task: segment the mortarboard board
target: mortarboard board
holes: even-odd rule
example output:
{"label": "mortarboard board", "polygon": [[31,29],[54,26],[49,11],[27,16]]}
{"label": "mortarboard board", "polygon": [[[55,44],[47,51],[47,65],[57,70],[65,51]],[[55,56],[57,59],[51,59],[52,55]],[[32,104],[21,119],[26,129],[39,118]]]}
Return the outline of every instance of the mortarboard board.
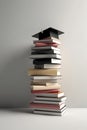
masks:
{"label": "mortarboard board", "polygon": [[31,36],[36,38],[40,39],[39,40],[50,37],[59,38],[59,34],[60,35],[65,33],[61,31],[53,28],[51,27],[48,28],[40,32],[33,35]]}

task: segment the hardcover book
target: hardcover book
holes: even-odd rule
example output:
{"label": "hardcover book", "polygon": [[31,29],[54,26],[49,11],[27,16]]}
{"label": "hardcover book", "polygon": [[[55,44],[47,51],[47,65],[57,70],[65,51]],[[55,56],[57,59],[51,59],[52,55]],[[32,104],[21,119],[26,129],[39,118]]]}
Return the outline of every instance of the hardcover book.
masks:
{"label": "hardcover book", "polygon": [[61,60],[60,59],[48,58],[45,58],[41,59],[35,59],[33,60],[33,64],[39,65],[44,64],[61,64]]}
{"label": "hardcover book", "polygon": [[50,58],[54,58],[61,59],[61,55],[57,54],[42,54],[38,55],[40,54],[34,54],[36,55],[31,55],[30,58],[35,59]]}

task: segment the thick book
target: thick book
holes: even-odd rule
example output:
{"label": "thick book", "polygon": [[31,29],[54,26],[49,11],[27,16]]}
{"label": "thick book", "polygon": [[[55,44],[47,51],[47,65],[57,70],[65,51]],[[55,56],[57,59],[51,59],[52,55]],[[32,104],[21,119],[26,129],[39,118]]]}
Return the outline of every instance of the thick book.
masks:
{"label": "thick book", "polygon": [[65,110],[61,112],[48,111],[44,110],[34,110],[33,113],[36,114],[51,115],[56,116],[62,116],[64,114]]}
{"label": "thick book", "polygon": [[[58,91],[60,92],[48,93],[34,93],[34,94],[38,99],[39,97],[44,100],[45,97],[49,98],[53,97],[52,98],[58,97],[57,98],[64,96],[64,92],[62,92]],[[55,88],[53,89],[57,89],[59,88]]]}
{"label": "thick book", "polygon": [[48,97],[36,96],[35,98],[35,102],[39,101],[37,102],[41,103],[42,101],[42,103],[48,101],[61,102],[65,102],[67,98],[65,97],[67,96],[55,97]]}
{"label": "thick book", "polygon": [[41,47],[48,46],[58,47],[58,44],[56,43],[41,43],[43,42],[39,43],[41,42],[37,43],[39,42],[35,43],[36,48],[37,47]]}
{"label": "thick book", "polygon": [[48,43],[46,44],[51,43],[56,43],[60,45],[61,43],[59,39],[52,37],[50,38],[39,40],[35,40],[33,41],[34,45],[36,43]]}
{"label": "thick book", "polygon": [[60,87],[60,85],[59,85],[55,86],[57,85],[53,86],[49,85],[50,86],[41,85],[43,86],[39,85],[32,85],[31,88],[33,90],[44,90],[55,89],[59,89]]}
{"label": "thick book", "polygon": [[28,73],[30,74],[28,75],[56,75],[54,76],[58,75],[56,76],[60,75],[60,71],[57,69],[29,69]]}
{"label": "thick book", "polygon": [[45,58],[54,58],[61,59],[61,55],[59,54],[37,54],[33,55],[30,55],[30,58],[35,59],[39,59],[42,58],[40,59]]}
{"label": "thick book", "polygon": [[55,68],[60,69],[61,67],[61,65],[53,64],[45,64],[41,65],[34,65],[34,68],[37,69],[45,69],[52,68],[50,69]]}
{"label": "thick book", "polygon": [[58,48],[50,46],[45,46],[47,47],[32,47],[31,50],[38,51],[42,51],[51,50],[60,51],[60,48]]}
{"label": "thick book", "polygon": [[39,65],[44,64],[61,64],[61,60],[60,59],[50,58],[45,58],[41,59],[35,59],[33,60],[33,64]]}
{"label": "thick book", "polygon": [[65,105],[65,103],[60,104],[62,105],[56,104],[49,104],[37,103],[32,103],[34,102],[30,103],[30,107],[34,109],[41,108],[56,109],[62,109]]}

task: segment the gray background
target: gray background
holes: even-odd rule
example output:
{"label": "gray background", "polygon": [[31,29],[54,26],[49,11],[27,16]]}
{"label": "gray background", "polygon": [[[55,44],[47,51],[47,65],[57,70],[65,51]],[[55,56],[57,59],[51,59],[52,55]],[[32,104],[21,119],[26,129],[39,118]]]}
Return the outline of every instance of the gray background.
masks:
{"label": "gray background", "polygon": [[32,98],[29,87],[29,78],[27,74],[27,72],[28,68],[32,67],[32,62],[29,58],[30,50],[30,48],[32,45],[33,38],[31,36],[35,33],[50,26],[57,28],[65,32],[65,34],[60,37],[62,43],[61,47],[62,61],[62,73],[63,77],[62,82],[62,90],[64,91],[68,98],[67,102],[67,106],[72,107],[87,107],[86,98],[87,100],[87,1],[85,0],[29,0],[0,0],[0,107],[9,107],[28,106]]}

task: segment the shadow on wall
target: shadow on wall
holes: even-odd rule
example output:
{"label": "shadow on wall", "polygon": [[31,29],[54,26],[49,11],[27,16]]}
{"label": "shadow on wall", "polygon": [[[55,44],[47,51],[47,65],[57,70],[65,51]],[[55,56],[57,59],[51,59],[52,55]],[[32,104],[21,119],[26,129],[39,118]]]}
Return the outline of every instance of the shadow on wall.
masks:
{"label": "shadow on wall", "polygon": [[0,73],[0,107],[27,107],[29,106],[29,102],[31,101],[33,97],[32,96],[29,88],[30,86],[29,87],[30,82],[29,82],[30,80],[27,72],[30,67],[31,69],[32,63],[32,62],[33,61],[29,60],[29,56],[30,48],[28,49],[26,49],[20,52],[15,52],[17,53],[13,56],[11,58],[5,66],[3,70]]}

